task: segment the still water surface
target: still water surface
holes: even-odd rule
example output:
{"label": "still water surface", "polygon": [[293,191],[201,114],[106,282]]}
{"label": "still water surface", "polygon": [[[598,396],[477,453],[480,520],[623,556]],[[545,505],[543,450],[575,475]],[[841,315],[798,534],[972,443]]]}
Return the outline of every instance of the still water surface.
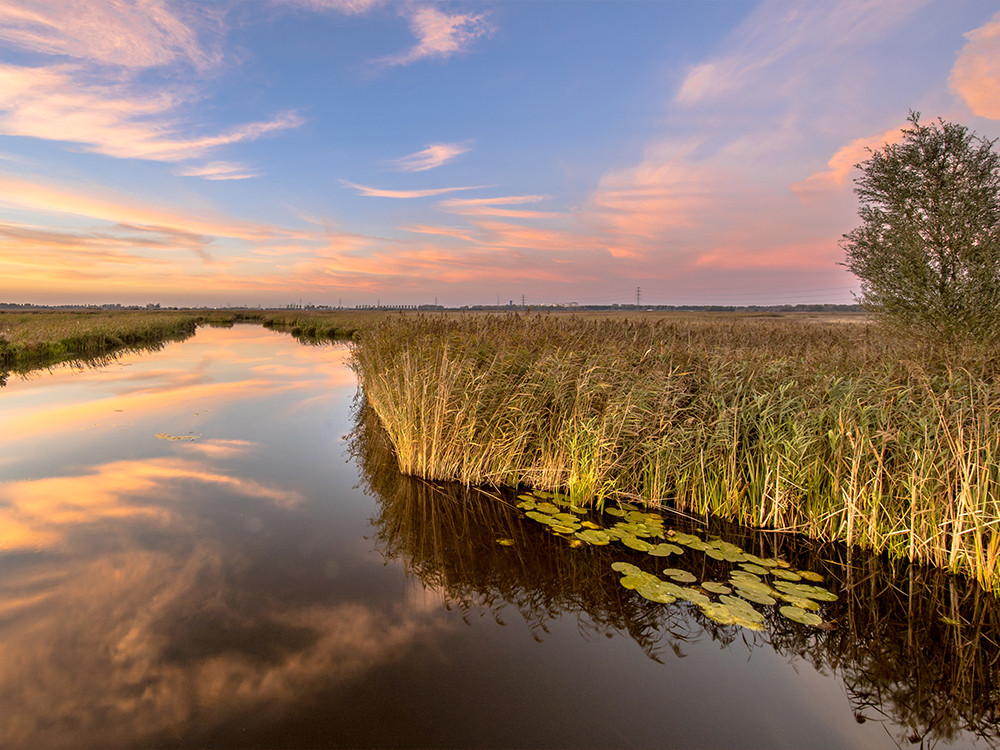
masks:
{"label": "still water surface", "polygon": [[840,599],[823,611],[837,629],[825,632],[772,617],[762,633],[715,625],[684,604],[655,605],[620,587],[609,561],[642,559],[621,548],[571,548],[499,500],[406,479],[395,472],[379,430],[355,404],[356,384],[344,346],[307,347],[262,327],[201,328],[194,338],[96,368],[61,367],[10,380],[0,392],[0,747],[392,747],[891,748],[899,746],[994,747],[998,744],[997,615],[994,600],[936,573],[843,559],[843,553],[718,527],[737,543],[822,571]]}

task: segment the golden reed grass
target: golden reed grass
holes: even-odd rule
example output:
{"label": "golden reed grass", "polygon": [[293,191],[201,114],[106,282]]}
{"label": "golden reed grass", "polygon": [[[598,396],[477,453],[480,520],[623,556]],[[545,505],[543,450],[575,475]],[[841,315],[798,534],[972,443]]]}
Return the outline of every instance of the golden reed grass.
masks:
{"label": "golden reed grass", "polygon": [[1000,589],[1000,421],[1000,384],[996,362],[982,350],[942,351],[929,344],[892,338],[863,323],[805,323],[788,319],[603,320],[515,315],[389,318],[366,330],[355,345],[354,364],[366,397],[388,433],[403,472],[429,479],[457,480],[467,485],[524,486],[564,490],[580,503],[622,498],[724,517],[751,526],[791,531],[923,561],[970,575],[987,588]]}

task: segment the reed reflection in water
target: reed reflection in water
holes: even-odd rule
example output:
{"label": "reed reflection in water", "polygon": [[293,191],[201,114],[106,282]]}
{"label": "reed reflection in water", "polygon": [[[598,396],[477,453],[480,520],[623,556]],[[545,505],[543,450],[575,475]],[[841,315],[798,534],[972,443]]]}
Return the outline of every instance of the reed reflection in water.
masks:
{"label": "reed reflection in water", "polygon": [[[668,517],[668,524],[681,531],[718,536],[760,557],[781,557],[797,568],[823,572],[827,585],[841,595],[823,611],[838,626],[833,631],[804,627],[769,611],[765,631],[756,633],[714,623],[689,605],[656,605],[619,586],[610,564],[625,559],[656,573],[649,557],[618,547],[571,548],[567,541],[522,518],[509,494],[493,494],[409,478],[395,470],[390,444],[371,410],[361,406],[352,445],[370,492],[381,501],[376,523],[380,548],[388,559],[398,559],[427,586],[442,592],[448,604],[468,614],[484,607],[500,622],[510,618],[510,605],[542,640],[552,623],[573,614],[585,638],[626,632],[650,659],[670,666],[671,657],[684,657],[694,644],[709,639],[723,648],[744,651],[751,660],[771,652],[840,680],[857,724],[880,723],[895,745],[929,747],[945,745],[995,747],[1000,745],[1000,606],[979,586],[935,570],[886,560],[838,546],[810,543],[788,535],[759,533],[709,519],[696,523],[680,517]],[[726,580],[723,564],[702,555],[691,569],[701,580]],[[756,746],[750,729],[747,746]],[[500,538],[514,542],[509,546],[498,544]]]}

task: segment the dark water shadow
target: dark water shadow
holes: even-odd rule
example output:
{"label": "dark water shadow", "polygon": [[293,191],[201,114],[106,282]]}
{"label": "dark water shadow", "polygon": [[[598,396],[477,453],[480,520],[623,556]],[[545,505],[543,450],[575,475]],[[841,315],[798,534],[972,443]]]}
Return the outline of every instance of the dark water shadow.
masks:
{"label": "dark water shadow", "polygon": [[[624,632],[652,659],[661,662],[684,655],[691,643],[709,638],[720,645],[754,651],[765,648],[841,680],[856,722],[880,721],[897,746],[931,747],[972,736],[990,746],[1000,746],[1000,607],[995,597],[974,584],[941,571],[857,552],[838,544],[820,544],[790,535],[757,532],[713,519],[687,520],[667,514],[667,523],[677,530],[717,536],[761,557],[781,557],[800,569],[820,572],[839,600],[824,605],[823,616],[835,626],[828,630],[798,625],[777,614],[777,607],[767,607],[765,629],[759,633],[714,623],[690,605],[657,605],[620,586],[609,565],[621,559],[649,567],[649,557],[617,546],[572,548],[566,540],[523,518],[512,495],[469,490],[454,484],[431,483],[400,475],[386,434],[369,408],[360,406],[351,443],[366,488],[379,504],[375,522],[379,549],[386,558],[399,561],[422,582],[443,592],[450,606],[467,612],[486,609],[502,624],[513,606],[541,641],[547,636],[548,624],[569,614],[577,615],[583,638]],[[696,572],[702,580],[725,580],[729,566],[700,554]]]}

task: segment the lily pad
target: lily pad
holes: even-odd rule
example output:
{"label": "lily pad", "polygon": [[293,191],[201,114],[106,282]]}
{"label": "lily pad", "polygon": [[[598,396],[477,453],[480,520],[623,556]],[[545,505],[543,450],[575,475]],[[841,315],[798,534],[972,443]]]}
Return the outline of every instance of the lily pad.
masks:
{"label": "lily pad", "polygon": [[533,490],[532,494],[539,498],[548,499],[552,498],[554,493],[549,491],[539,490]]}
{"label": "lily pad", "polygon": [[720,624],[727,625],[732,625],[736,624],[736,618],[731,610],[724,604],[714,602],[710,602],[700,607],[701,611],[710,619]]}
{"label": "lily pad", "polygon": [[650,551],[653,547],[651,544],[634,536],[625,536],[620,539],[624,545],[637,551],[646,552]]}
{"label": "lily pad", "polygon": [[770,573],[769,569],[753,563],[748,562],[740,564],[740,567],[746,571],[758,575],[766,575]]}
{"label": "lily pad", "polygon": [[620,561],[612,562],[611,568],[617,572],[626,573],[640,572],[640,568],[631,563]]}
{"label": "lily pad", "polygon": [[818,572],[810,571],[805,571],[799,570],[798,574],[802,579],[814,582],[821,582],[824,580],[824,576]]}
{"label": "lily pad", "polygon": [[621,517],[625,515],[625,512],[618,508],[612,507],[605,507],[604,512],[612,516]]}
{"label": "lily pad", "polygon": [[681,590],[681,595],[676,598],[701,606],[711,603],[711,599],[706,595],[696,589],[689,587],[679,587]]}
{"label": "lily pad", "polygon": [[526,512],[525,516],[539,523],[548,524],[552,522],[552,516],[535,510],[531,510]]}
{"label": "lily pad", "polygon": [[808,598],[793,596],[795,595],[780,593],[776,594],[784,601],[792,606],[811,611],[818,610],[821,605],[817,602]]}
{"label": "lily pad", "polygon": [[517,495],[518,500],[533,502],[535,501],[535,496],[528,494],[521,494]]}
{"label": "lily pad", "polygon": [[580,522],[583,528],[595,530],[602,529],[602,527],[597,524],[590,521],[585,521]]}
{"label": "lily pad", "polygon": [[773,584],[779,591],[793,595],[820,601],[836,601],[838,597],[833,592],[818,586],[806,584],[783,581],[777,581]]}
{"label": "lily pad", "polygon": [[554,524],[550,527],[554,533],[567,534],[574,533],[580,526],[566,526],[564,525]]}
{"label": "lily pad", "polygon": [[702,542],[702,540],[697,536],[681,532],[671,531],[673,532],[668,532],[668,538],[673,542],[681,544],[688,545],[693,542]]}
{"label": "lily pad", "polygon": [[649,551],[650,555],[661,557],[666,557],[672,554],[683,554],[683,549],[676,545],[664,542],[654,546]]}
{"label": "lily pad", "polygon": [[560,512],[558,506],[548,502],[542,502],[536,504],[536,509],[540,512],[545,513],[550,515],[554,515]]}
{"label": "lily pad", "polygon": [[663,574],[680,583],[694,583],[697,579],[694,575],[687,571],[681,569],[671,568],[663,569]]}
{"label": "lily pad", "polygon": [[523,510],[534,510],[537,506],[536,502],[532,500],[526,500],[518,503],[516,507]]}
{"label": "lily pad", "polygon": [[713,547],[709,547],[709,548],[705,550],[705,554],[710,557],[717,560],[721,561],[725,560],[725,556],[722,551]]}
{"label": "lily pad", "polygon": [[726,585],[718,582],[706,581],[701,584],[701,588],[714,594],[728,594],[732,593],[732,589]]}
{"label": "lily pad", "polygon": [[823,624],[823,620],[819,615],[791,605],[786,605],[779,608],[779,612],[785,617],[801,624],[812,626],[817,626]]}
{"label": "lily pad", "polygon": [[636,592],[648,600],[660,603],[667,604],[673,603],[677,598],[672,594],[670,589],[665,582],[658,579],[649,580],[645,585],[636,588]]}
{"label": "lily pad", "polygon": [[742,619],[755,622],[764,623],[764,616],[750,604],[746,601],[737,597],[729,595],[721,595],[719,598],[720,602],[726,605],[736,614]]}
{"label": "lily pad", "polygon": [[780,568],[775,568],[771,571],[773,576],[788,581],[797,581],[801,580],[801,576],[797,573],[792,571]]}
{"label": "lily pad", "polygon": [[598,546],[608,545],[612,539],[605,531],[598,529],[588,529],[581,531],[577,531],[575,535],[577,539],[582,541],[587,544]]}

